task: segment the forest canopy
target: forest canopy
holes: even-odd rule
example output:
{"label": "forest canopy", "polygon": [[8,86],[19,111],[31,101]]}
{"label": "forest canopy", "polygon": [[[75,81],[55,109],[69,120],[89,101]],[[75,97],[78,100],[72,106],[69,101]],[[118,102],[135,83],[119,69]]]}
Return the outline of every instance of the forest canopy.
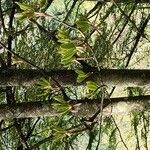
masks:
{"label": "forest canopy", "polygon": [[61,150],[108,150],[127,149],[146,150],[150,149],[150,133],[149,129],[150,121],[150,62],[150,0],[61,0],[0,0],[0,149],[5,150]]}

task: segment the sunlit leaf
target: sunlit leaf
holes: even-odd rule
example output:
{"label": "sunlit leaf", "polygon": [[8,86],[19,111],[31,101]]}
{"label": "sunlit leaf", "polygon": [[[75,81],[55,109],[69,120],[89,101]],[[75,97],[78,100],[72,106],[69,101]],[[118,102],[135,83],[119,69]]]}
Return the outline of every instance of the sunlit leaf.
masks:
{"label": "sunlit leaf", "polygon": [[21,9],[25,11],[28,10],[32,10],[32,9],[29,5],[18,2],[15,2],[20,8]]}
{"label": "sunlit leaf", "polygon": [[78,74],[77,81],[79,84],[81,82],[88,77],[88,74],[85,73],[81,70],[76,70],[74,71]]}
{"label": "sunlit leaf", "polygon": [[54,100],[52,104],[53,108],[61,115],[63,115],[67,113],[71,110],[72,107],[67,100],[67,102],[63,99],[64,98],[60,96],[56,96],[53,98]]}
{"label": "sunlit leaf", "polygon": [[23,60],[13,59],[12,62],[13,66],[15,64],[20,64],[24,63]]}
{"label": "sunlit leaf", "polygon": [[55,126],[53,130],[60,133],[65,133],[66,131],[66,130],[60,127],[56,126],[56,128]]}
{"label": "sunlit leaf", "polygon": [[59,39],[58,42],[66,44],[64,43],[67,43],[71,42],[70,39]]}
{"label": "sunlit leaf", "polygon": [[34,17],[34,12],[30,10],[31,11],[25,11],[21,13],[16,13],[15,16],[16,18],[21,20],[25,19],[29,19],[33,17]]}
{"label": "sunlit leaf", "polygon": [[41,89],[47,90],[51,90],[52,89],[51,84],[51,80],[50,79],[48,80],[44,78],[43,78],[39,80],[37,84]]}
{"label": "sunlit leaf", "polygon": [[74,55],[76,54],[77,50],[74,44],[70,42],[69,43],[65,43],[61,44],[59,52],[61,55],[61,64],[65,65],[63,66],[65,67],[69,67],[73,63],[75,58]]}
{"label": "sunlit leaf", "polygon": [[73,50],[76,49],[75,45],[73,43],[69,42],[70,43],[65,43],[61,44],[60,48],[63,49],[68,50],[69,49]]}
{"label": "sunlit leaf", "polygon": [[53,130],[54,130],[54,141],[56,142],[64,140],[62,139],[65,138],[67,136],[66,131],[66,130],[57,126],[55,126]]}
{"label": "sunlit leaf", "polygon": [[72,65],[75,59],[74,57],[69,57],[67,58],[62,58],[61,60],[61,64],[65,65],[64,66],[64,67],[68,67]]}
{"label": "sunlit leaf", "polygon": [[58,30],[58,34],[57,35],[59,39],[69,39],[69,34],[64,30]]}
{"label": "sunlit leaf", "polygon": [[54,100],[60,103],[64,103],[63,97],[61,96],[56,96],[55,95]]}
{"label": "sunlit leaf", "polygon": [[91,81],[87,81],[86,84],[88,85],[86,85],[89,90],[93,91],[97,90],[98,86],[95,82]]}

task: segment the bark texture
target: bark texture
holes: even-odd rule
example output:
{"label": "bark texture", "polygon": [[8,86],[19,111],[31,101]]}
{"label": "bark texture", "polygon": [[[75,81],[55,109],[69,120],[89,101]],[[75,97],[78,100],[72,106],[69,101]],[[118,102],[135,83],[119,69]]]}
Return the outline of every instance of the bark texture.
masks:
{"label": "bark texture", "polygon": [[2,104],[0,106],[0,119],[13,118],[26,118],[42,116],[42,117],[47,116],[53,116],[57,115],[57,113],[52,107],[50,103],[46,101],[38,101],[34,102],[27,102],[12,104],[14,105]]}
{"label": "bark texture", "polygon": [[82,85],[86,83],[86,81],[90,80],[95,82],[100,85],[115,86],[115,85],[122,86],[149,86],[150,84],[150,70],[140,70],[120,69],[101,69],[101,71],[90,71],[88,72],[89,76],[81,83],[77,83],[77,75],[74,70],[52,70],[48,72],[45,72],[45,74],[39,70],[31,69],[0,69],[0,86],[30,86],[37,82],[40,78],[48,76],[51,77],[61,84],[62,86],[73,85]]}
{"label": "bark texture", "polygon": [[[134,111],[149,111],[150,109],[150,96],[149,95],[147,96],[126,97],[121,97],[108,99],[104,99],[103,106],[103,113],[102,111],[103,116],[118,115],[126,115]],[[99,110],[100,110],[101,105],[100,101],[102,100],[96,101],[98,100],[94,100],[94,103],[93,101],[82,103],[79,108],[78,106],[78,110],[76,114],[76,115],[84,117],[91,117]]]}
{"label": "bark texture", "polygon": [[[13,118],[23,118],[36,117],[53,116],[57,116],[60,114],[54,109],[53,109],[52,105],[50,102],[46,101],[36,101],[34,102],[27,102],[12,104],[14,105],[2,104],[0,106],[0,119],[4,119],[8,118],[12,119]],[[105,116],[115,114],[119,114],[124,115],[136,110],[137,111],[150,110],[150,96],[139,96],[135,97],[129,97],[131,98],[124,97],[108,99],[104,99],[103,108],[103,115]],[[85,99],[87,100],[77,100],[75,101],[79,103],[73,104],[74,108],[70,111],[75,115],[76,115],[80,117],[90,117],[92,116],[100,109],[101,105],[101,100],[99,99],[93,100],[89,100]]]}

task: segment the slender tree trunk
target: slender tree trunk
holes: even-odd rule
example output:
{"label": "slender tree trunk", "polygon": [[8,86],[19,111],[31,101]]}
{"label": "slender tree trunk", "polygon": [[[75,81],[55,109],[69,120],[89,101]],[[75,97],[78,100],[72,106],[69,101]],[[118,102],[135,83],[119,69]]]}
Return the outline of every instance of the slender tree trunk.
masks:
{"label": "slender tree trunk", "polygon": [[139,70],[119,69],[101,69],[101,71],[92,71],[88,73],[88,77],[81,83],[77,83],[77,74],[72,70],[52,70],[43,74],[44,73],[38,70],[20,69],[0,69],[0,86],[30,86],[37,82],[40,78],[48,76],[51,77],[61,84],[62,86],[71,85],[81,85],[87,83],[85,82],[91,80],[99,84],[104,84],[102,85],[112,86],[116,85],[121,86],[127,85],[128,86],[149,86],[150,84],[150,70]]}
{"label": "slender tree trunk", "polygon": [[[46,101],[37,101],[33,102],[27,102],[12,104],[14,105],[2,104],[0,106],[0,119],[4,119],[8,118],[12,119],[13,118],[22,118],[50,116],[57,116],[60,114],[54,109],[53,109],[52,105],[50,102]],[[103,108],[103,113],[104,117],[106,115],[119,114],[123,115],[135,110],[141,111],[144,110],[150,110],[150,97],[149,95],[147,96],[140,96],[127,98],[127,97],[114,98],[108,99],[104,99]],[[101,105],[101,100],[96,99],[94,100],[89,100],[85,99],[87,100],[77,100],[71,104],[73,109],[70,111],[74,113],[74,115],[77,115],[81,117],[90,117],[94,114],[100,109]]]}
{"label": "slender tree trunk", "polygon": [[13,118],[27,118],[31,117],[46,116],[56,116],[57,114],[57,113],[52,107],[50,103],[46,101],[38,101],[36,102],[27,102],[12,104],[14,105],[2,104],[0,106],[0,119]]}

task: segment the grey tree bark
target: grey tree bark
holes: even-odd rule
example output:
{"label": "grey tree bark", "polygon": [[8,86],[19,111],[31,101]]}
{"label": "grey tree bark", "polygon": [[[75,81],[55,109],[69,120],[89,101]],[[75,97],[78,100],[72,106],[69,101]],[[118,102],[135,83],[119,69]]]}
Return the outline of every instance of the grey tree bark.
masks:
{"label": "grey tree bark", "polygon": [[[0,119],[4,119],[8,118],[12,119],[13,118],[23,118],[36,117],[53,116],[57,116],[60,114],[52,107],[52,103],[51,103],[47,101],[36,101],[32,102],[27,102],[12,104],[14,105],[2,104],[0,106]],[[145,110],[149,111],[150,109],[150,97],[148,94],[147,96],[127,97],[114,98],[108,99],[104,99],[103,108],[103,115],[105,116],[115,114],[120,114],[122,115],[130,113],[132,111],[141,111]],[[101,105],[101,101],[100,99],[90,100],[84,99],[86,100],[75,100],[76,103],[71,103],[72,109],[69,111],[76,115],[80,117],[90,117],[94,114],[100,109]]]}
{"label": "grey tree bark", "polygon": [[43,77],[47,77],[47,76],[51,77],[57,81],[63,86],[72,85],[82,85],[86,83],[86,82],[90,80],[95,82],[100,85],[115,86],[142,86],[149,86],[150,84],[150,70],[141,70],[135,69],[137,70],[123,69],[101,69],[101,71],[97,71],[93,70],[88,72],[88,77],[81,83],[77,83],[77,75],[75,71],[73,70],[54,70],[48,71],[44,73],[43,72],[39,70],[21,69],[0,69],[0,85],[1,87],[6,86],[30,86],[34,84],[40,79]]}

